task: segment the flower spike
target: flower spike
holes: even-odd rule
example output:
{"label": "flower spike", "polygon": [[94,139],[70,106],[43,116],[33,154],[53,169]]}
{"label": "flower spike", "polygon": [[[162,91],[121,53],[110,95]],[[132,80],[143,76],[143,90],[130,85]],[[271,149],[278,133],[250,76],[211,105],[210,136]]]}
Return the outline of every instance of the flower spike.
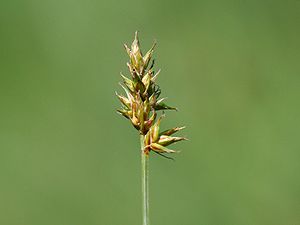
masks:
{"label": "flower spike", "polygon": [[175,151],[167,148],[168,145],[187,139],[183,137],[172,137],[171,135],[183,129],[185,127],[176,127],[165,131],[161,131],[160,126],[161,121],[164,116],[164,114],[156,120],[158,111],[169,110],[177,110],[177,108],[169,106],[164,102],[166,98],[160,98],[161,90],[156,82],[160,69],[155,74],[153,69],[154,61],[152,58],[156,44],[156,40],[144,56],[140,47],[138,32],[135,32],[134,39],[131,46],[124,44],[124,47],[129,57],[129,61],[127,64],[131,77],[129,78],[121,74],[124,86],[120,84],[126,94],[125,96],[115,93],[122,104],[122,108],[118,110],[119,113],[128,119],[144,138],[145,152],[149,153],[151,151],[162,154],[167,153],[174,153]]}

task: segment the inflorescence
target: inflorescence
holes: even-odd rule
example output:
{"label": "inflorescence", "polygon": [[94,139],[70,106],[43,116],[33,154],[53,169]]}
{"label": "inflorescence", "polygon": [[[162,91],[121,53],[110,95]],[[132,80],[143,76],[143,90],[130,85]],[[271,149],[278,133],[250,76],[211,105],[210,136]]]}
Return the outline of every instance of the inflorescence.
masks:
{"label": "inflorescence", "polygon": [[160,125],[161,121],[164,116],[164,112],[157,120],[157,111],[166,110],[176,110],[176,108],[168,106],[163,102],[166,98],[160,98],[161,91],[156,82],[157,77],[160,72],[155,73],[153,68],[154,64],[154,60],[152,58],[153,53],[156,43],[155,43],[145,55],[142,54],[139,43],[138,36],[138,32],[136,32],[134,40],[130,49],[125,43],[124,46],[129,56],[130,60],[127,64],[131,77],[129,78],[120,73],[123,79],[123,84],[120,84],[127,96],[116,94],[122,104],[122,108],[116,111],[131,121],[132,125],[138,130],[141,135],[144,135],[144,152],[148,155],[150,151],[153,151],[160,154],[167,153],[172,153],[177,152],[166,147],[171,144],[183,140],[187,139],[183,137],[176,137],[170,136],[179,131],[185,127],[177,127],[164,131],[160,132]]}

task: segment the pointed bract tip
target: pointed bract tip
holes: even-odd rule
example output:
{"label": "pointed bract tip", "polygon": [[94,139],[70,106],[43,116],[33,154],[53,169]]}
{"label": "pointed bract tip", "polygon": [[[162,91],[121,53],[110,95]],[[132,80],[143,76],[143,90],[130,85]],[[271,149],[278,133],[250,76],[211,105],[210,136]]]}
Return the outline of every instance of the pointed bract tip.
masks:
{"label": "pointed bract tip", "polygon": [[123,44],[124,47],[128,55],[130,56],[131,52],[130,48],[125,44]]}

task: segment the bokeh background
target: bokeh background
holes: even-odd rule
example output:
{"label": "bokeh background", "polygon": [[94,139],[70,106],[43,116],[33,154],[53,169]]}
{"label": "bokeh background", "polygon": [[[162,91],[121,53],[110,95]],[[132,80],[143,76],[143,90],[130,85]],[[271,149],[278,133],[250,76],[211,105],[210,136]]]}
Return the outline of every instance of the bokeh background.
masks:
{"label": "bokeh background", "polygon": [[159,42],[155,53],[156,67],[162,69],[158,82],[162,89],[162,95],[168,97],[168,104],[179,107],[179,112],[168,112],[162,126],[166,128],[185,124],[188,128],[181,133],[191,140],[173,147],[181,152],[175,162],[153,155],[150,164],[150,198],[151,222],[155,225],[300,225],[300,131],[300,89],[300,1],[295,0],[279,1],[207,1],[155,0],[151,1],[51,0],[0,0],[0,224],[7,225],[126,225],[141,224],[140,162],[138,134],[129,123],[114,111],[120,106],[114,94],[115,90],[122,91],[118,85],[120,71],[128,74],[125,64],[128,60],[122,44],[132,42],[134,30],[139,30],[142,47],[146,51],[155,39]]}

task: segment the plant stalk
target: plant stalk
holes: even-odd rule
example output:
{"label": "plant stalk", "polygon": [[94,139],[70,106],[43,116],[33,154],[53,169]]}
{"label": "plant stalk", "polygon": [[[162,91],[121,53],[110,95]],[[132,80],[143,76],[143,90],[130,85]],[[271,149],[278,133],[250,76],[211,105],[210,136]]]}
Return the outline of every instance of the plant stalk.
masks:
{"label": "plant stalk", "polygon": [[144,151],[144,135],[140,135],[141,153],[141,163],[142,169],[141,167],[142,175],[142,211],[143,221],[143,225],[150,225],[149,218],[149,157]]}

